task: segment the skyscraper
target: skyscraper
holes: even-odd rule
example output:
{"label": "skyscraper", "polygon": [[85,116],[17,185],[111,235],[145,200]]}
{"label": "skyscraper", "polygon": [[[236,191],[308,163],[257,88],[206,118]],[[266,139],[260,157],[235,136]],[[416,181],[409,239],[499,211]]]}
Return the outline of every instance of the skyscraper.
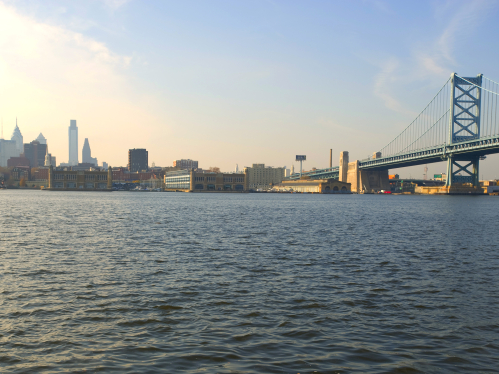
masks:
{"label": "skyscraper", "polygon": [[41,132],[38,137],[35,140],[39,142],[40,144],[44,144],[47,145],[47,143],[46,139]]}
{"label": "skyscraper", "polygon": [[88,138],[85,138],[84,143],[82,150],[82,163],[87,163],[94,164],[96,167],[97,165],[97,159],[91,157],[91,150],[89,144]]}
{"label": "skyscraper", "polygon": [[68,162],[71,166],[75,166],[79,164],[78,157],[78,129],[76,124],[76,120],[70,120],[70,126],[68,130],[69,136],[69,158]]}
{"label": "skyscraper", "polygon": [[16,147],[19,153],[19,154],[23,153],[24,149],[23,137],[18,126],[17,121],[17,117],[16,120],[16,126],[13,132],[11,139],[12,140],[16,142]]}

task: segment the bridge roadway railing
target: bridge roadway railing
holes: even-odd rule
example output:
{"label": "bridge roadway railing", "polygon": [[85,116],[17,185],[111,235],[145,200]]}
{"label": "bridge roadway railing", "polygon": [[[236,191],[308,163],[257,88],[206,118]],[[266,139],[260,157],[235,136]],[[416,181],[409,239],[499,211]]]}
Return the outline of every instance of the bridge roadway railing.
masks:
{"label": "bridge roadway railing", "polygon": [[[303,171],[302,176],[307,176],[313,179],[338,179],[339,171],[339,166],[334,166],[336,167],[322,169],[318,169],[310,171],[304,172]],[[295,173],[288,177],[284,178],[284,180],[295,180],[300,179],[300,173]]]}
{"label": "bridge roadway railing", "polygon": [[484,137],[475,140],[451,144],[451,145],[444,144],[432,147],[404,153],[387,157],[383,157],[372,159],[359,160],[359,169],[390,169],[414,165],[444,161],[447,157],[452,155],[457,156],[462,155],[483,156],[488,154],[499,153],[499,135]]}

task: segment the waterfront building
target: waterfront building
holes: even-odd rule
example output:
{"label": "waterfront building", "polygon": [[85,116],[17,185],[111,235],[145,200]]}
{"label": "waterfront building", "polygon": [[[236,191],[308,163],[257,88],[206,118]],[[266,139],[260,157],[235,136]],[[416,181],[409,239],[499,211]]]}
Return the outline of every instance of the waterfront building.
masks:
{"label": "waterfront building", "polygon": [[298,180],[289,180],[283,181],[279,184],[273,187],[273,190],[279,192],[289,192],[312,193],[330,194],[343,193],[351,193],[351,184],[334,179],[307,179],[303,178]]}
{"label": "waterfront building", "polygon": [[134,149],[129,149],[128,156],[128,170],[131,172],[148,171],[148,151],[145,149]]}
{"label": "waterfront building", "polygon": [[92,164],[96,166],[98,165],[97,158],[95,158],[91,157],[91,147],[90,149],[88,138],[85,138],[84,143],[82,150],[82,163],[88,164]]}
{"label": "waterfront building", "polygon": [[48,179],[48,189],[51,190],[84,191],[112,191],[112,168],[109,167],[108,171],[89,171],[59,170],[55,170],[52,166],[49,168]]}
{"label": "waterfront building", "polygon": [[45,160],[47,152],[47,144],[40,144],[36,139],[30,143],[24,145],[24,156],[29,159],[31,167],[37,167],[45,165]]}
{"label": "waterfront building", "polygon": [[22,178],[26,181],[30,180],[30,175],[31,169],[28,165],[28,167],[24,166],[17,166],[19,167],[14,167],[11,171],[10,175],[13,180],[20,181]]}
{"label": "waterfront building", "polygon": [[271,185],[281,183],[284,178],[285,171],[285,167],[265,167],[265,164],[253,164],[252,167],[245,167],[244,171],[248,176],[248,189],[266,189],[271,188]]}
{"label": "waterfront building", "polygon": [[78,152],[78,129],[77,127],[76,120],[70,120],[70,126],[68,130],[69,146],[69,155],[68,164],[72,166],[77,164],[79,163]]}
{"label": "waterfront building", "polygon": [[196,161],[189,159],[179,159],[181,160],[177,160],[173,161],[173,167],[181,169],[198,169],[198,161]]}
{"label": "waterfront building", "polygon": [[181,170],[169,172],[166,173],[164,179],[165,191],[196,192],[248,192],[247,181],[247,174],[243,173],[207,173],[197,172],[192,169],[190,170]]}
{"label": "waterfront building", "polygon": [[113,177],[114,182],[119,182],[117,183],[126,182],[139,182],[151,179],[155,173],[149,172],[130,172],[127,168],[121,167],[117,167],[112,169]]}
{"label": "waterfront building", "polygon": [[41,132],[38,137],[35,140],[39,142],[41,144],[47,145],[47,143],[46,139]]}
{"label": "waterfront building", "polygon": [[49,168],[45,167],[41,167],[37,168],[33,168],[32,170],[31,177],[30,181],[46,181],[48,180]]}

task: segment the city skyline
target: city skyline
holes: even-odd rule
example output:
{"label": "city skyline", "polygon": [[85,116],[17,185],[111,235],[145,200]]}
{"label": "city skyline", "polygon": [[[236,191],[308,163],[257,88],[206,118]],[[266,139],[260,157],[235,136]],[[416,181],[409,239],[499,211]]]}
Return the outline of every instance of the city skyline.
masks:
{"label": "city skyline", "polygon": [[[499,70],[492,64],[498,53],[486,47],[499,27],[492,22],[498,10],[495,3],[486,1],[424,2],[417,6],[387,1],[367,1],[356,4],[316,2],[312,8],[296,2],[255,3],[251,6],[220,2],[210,6],[199,4],[196,9],[172,2],[153,2],[140,6],[136,1],[100,2],[83,5],[49,0],[44,7],[32,7],[30,2],[0,2],[0,41],[7,52],[0,59],[5,68],[1,76],[6,83],[0,94],[0,111],[6,133],[10,133],[17,115],[25,139],[34,139],[42,132],[50,144],[50,152],[62,162],[66,161],[67,142],[62,138],[68,119],[76,118],[99,156],[113,166],[126,166],[126,150],[139,147],[149,149],[149,163],[168,167],[175,158],[198,159],[201,167],[217,166],[229,171],[236,165],[249,166],[254,163],[292,167],[295,154],[308,154],[306,168],[328,166],[328,150],[333,147],[333,165],[338,165],[340,151],[349,151],[352,158],[362,159],[383,147],[409,123],[454,70],[467,77],[482,73],[499,80]],[[489,156],[481,165],[481,178],[497,178],[497,156]],[[402,175],[423,176],[423,167],[390,171]],[[445,164],[428,165],[428,175],[445,171]],[[480,49],[484,56],[478,61],[469,58],[469,50]],[[161,26],[154,14],[171,14]],[[465,35],[458,26],[463,21],[470,25]],[[41,64],[38,69],[30,68],[33,58]],[[149,28],[144,23],[148,16],[151,20]],[[221,151],[210,151],[208,144]],[[152,50],[166,50],[155,55]]]}

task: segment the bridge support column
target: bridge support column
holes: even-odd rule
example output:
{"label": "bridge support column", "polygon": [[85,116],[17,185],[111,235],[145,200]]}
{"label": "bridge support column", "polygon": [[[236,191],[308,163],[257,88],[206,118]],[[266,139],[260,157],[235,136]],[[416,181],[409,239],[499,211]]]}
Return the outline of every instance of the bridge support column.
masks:
{"label": "bridge support column", "polygon": [[[346,179],[348,179],[347,174],[348,174],[349,162],[349,155],[348,151],[344,151],[340,153],[339,170],[339,181],[343,182],[347,182],[351,183]],[[352,187],[353,189],[353,184]]]}
{"label": "bridge support column", "polygon": [[469,189],[469,192],[473,193],[473,190],[477,190],[478,193],[482,193],[479,183],[479,157],[474,157],[466,160],[457,158],[453,156],[448,158],[447,165],[447,175],[446,186],[449,190],[449,194],[453,192],[459,193],[459,191],[465,192],[464,189]]}

